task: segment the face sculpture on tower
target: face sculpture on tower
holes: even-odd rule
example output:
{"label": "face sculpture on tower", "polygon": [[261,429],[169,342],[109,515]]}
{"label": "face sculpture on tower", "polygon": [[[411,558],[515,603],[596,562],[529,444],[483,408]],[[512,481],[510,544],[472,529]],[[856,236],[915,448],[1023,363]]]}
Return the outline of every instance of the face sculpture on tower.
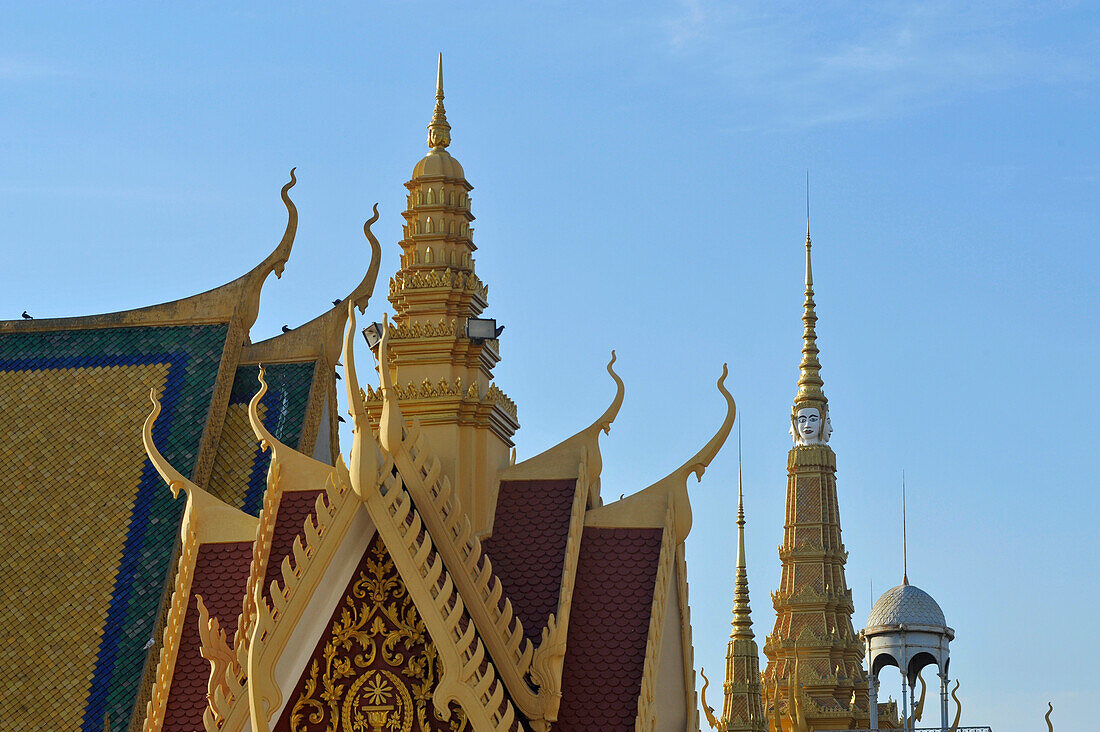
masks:
{"label": "face sculpture on tower", "polygon": [[820,410],[815,407],[803,407],[795,410],[792,416],[792,425],[790,429],[790,433],[796,445],[802,446],[807,445],[826,444],[831,434],[831,423],[827,415],[822,419]]}

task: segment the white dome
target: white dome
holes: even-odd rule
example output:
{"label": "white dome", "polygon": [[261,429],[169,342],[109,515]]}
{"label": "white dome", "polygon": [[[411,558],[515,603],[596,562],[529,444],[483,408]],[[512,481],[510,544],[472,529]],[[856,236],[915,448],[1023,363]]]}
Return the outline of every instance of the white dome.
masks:
{"label": "white dome", "polygon": [[876,602],[867,621],[867,629],[879,626],[925,626],[946,627],[946,621],[942,610],[936,601],[926,592],[910,584],[903,584],[886,591]]}

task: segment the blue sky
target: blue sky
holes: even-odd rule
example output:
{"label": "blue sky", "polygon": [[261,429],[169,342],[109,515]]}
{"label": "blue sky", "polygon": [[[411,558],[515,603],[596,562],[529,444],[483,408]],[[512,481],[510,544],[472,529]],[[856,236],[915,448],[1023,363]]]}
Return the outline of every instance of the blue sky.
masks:
{"label": "blue sky", "polygon": [[[951,671],[962,680],[963,724],[991,724],[999,732],[1040,729],[1047,699],[1055,702],[1056,729],[1087,728],[1100,679],[1091,652],[1100,646],[1095,518],[1100,510],[1089,409],[1095,394],[1100,158],[1096,132],[1100,11],[1084,3],[768,3],[441,4],[398,2],[373,4],[8,4],[0,30],[0,252],[5,262],[0,317],[48,317],[118,310],[185,296],[230,280],[264,258],[286,223],[277,190],[298,165],[299,236],[283,280],[268,282],[254,340],[309,319],[358,281],[368,256],[359,227],[379,200],[385,274],[396,269],[404,182],[425,148],[437,52],[443,50],[452,147],[472,183],[479,275],[490,284],[490,314],[506,325],[497,382],[520,406],[519,455],[530,457],[601,413],[613,388],[602,369],[613,346],[627,387],[626,404],[605,446],[604,495],[631,493],[669,472],[707,440],[723,414],[714,380],[727,360],[743,426],[750,581],[758,641],[772,629],[769,594],[778,584],[789,404],[794,394],[799,352],[805,173],[810,170],[821,361],[833,422],[841,508],[858,629],[875,594],[900,581],[900,472],[909,476],[909,578],[938,598],[956,634]],[[692,492],[696,520],[688,545],[696,661],[718,675],[723,665],[733,581],[737,451],[731,442]],[[372,308],[379,318],[385,307],[383,280]]]}

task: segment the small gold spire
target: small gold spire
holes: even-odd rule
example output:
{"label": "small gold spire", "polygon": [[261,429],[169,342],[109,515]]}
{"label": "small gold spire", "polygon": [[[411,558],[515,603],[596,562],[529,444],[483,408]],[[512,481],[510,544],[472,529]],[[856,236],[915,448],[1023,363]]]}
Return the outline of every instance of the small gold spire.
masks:
{"label": "small gold spire", "polygon": [[819,350],[817,346],[815,329],[817,318],[815,309],[811,257],[811,242],[809,220],[807,215],[807,232],[805,244],[806,264],[803,321],[804,326],[802,356],[800,367],[800,377],[798,381],[798,391],[795,401],[796,408],[807,407],[817,407],[824,419],[827,400],[822,389],[823,383],[819,373],[821,368],[818,358]]}
{"label": "small gold spire", "polygon": [[744,529],[745,523],[743,503],[743,493],[741,459],[741,427],[738,421],[738,510],[736,523],[738,538],[734,604],[731,638],[741,638],[754,640],[754,635],[752,630],[751,611],[749,601],[749,590],[747,574]]}
{"label": "small gold spire", "polygon": [[450,144],[450,126],[447,120],[443,102],[444,98],[443,84],[442,53],[438,56],[436,102],[432,120],[428,127],[428,145],[433,150],[443,150]]}

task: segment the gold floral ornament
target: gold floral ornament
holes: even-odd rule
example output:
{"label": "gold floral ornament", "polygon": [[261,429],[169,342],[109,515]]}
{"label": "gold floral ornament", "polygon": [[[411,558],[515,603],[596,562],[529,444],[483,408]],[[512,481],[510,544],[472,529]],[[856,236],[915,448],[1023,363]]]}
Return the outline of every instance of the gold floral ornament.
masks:
{"label": "gold floral ornament", "polygon": [[440,678],[439,655],[381,539],[375,536],[349,590],[335,613],[323,644],[314,655],[296,697],[291,700],[289,719],[284,718],[275,731],[301,732],[458,732],[468,729],[465,713],[453,705],[449,721],[442,721],[432,705],[432,694]]}

